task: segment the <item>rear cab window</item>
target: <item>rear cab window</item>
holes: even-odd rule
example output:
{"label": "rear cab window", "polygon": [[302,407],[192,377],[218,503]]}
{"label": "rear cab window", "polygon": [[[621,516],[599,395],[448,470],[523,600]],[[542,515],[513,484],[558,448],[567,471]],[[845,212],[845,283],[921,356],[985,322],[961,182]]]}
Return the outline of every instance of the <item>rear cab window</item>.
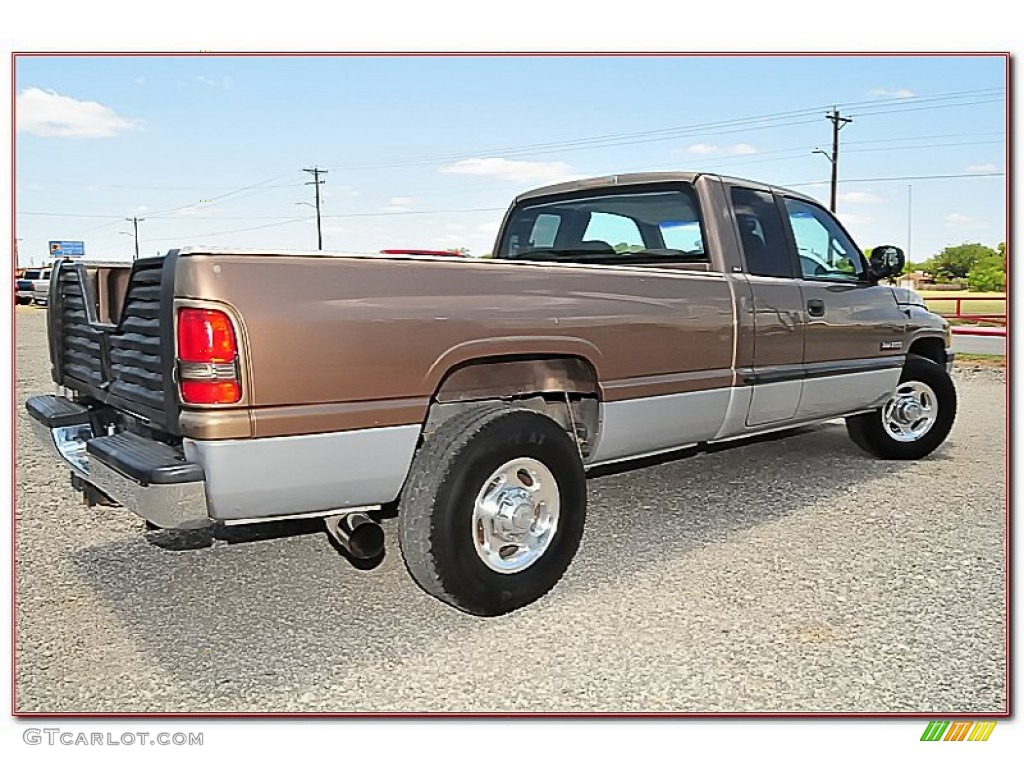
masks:
{"label": "rear cab window", "polygon": [[784,225],[779,209],[771,193],[736,186],[731,189],[730,194],[739,234],[747,272],[752,275],[767,277],[792,278],[794,273],[790,248],[786,239]]}
{"label": "rear cab window", "polygon": [[551,199],[524,202],[511,213],[496,255],[499,259],[577,263],[603,263],[654,266],[661,264],[710,264],[705,245],[704,227],[696,192],[690,184],[665,187],[631,190],[622,188],[610,193],[606,190],[568,194]]}

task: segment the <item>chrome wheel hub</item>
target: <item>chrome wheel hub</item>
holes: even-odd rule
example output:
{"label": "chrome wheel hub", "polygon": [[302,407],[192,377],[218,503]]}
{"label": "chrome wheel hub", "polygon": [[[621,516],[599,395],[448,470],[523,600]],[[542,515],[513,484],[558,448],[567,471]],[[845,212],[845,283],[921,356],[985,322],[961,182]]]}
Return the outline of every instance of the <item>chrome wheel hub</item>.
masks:
{"label": "chrome wheel hub", "polygon": [[523,457],[506,462],[490,475],[475,499],[472,522],[473,541],[478,556],[489,568],[500,573],[515,573],[526,569],[536,562],[547,549],[557,529],[560,507],[560,496],[557,483],[551,471],[539,460]]}
{"label": "chrome wheel hub", "polygon": [[883,408],[882,413],[883,426],[892,438],[901,442],[910,442],[918,440],[926,434],[934,424],[938,414],[938,405],[936,395],[930,386],[922,382],[908,381],[899,385],[893,396]]}

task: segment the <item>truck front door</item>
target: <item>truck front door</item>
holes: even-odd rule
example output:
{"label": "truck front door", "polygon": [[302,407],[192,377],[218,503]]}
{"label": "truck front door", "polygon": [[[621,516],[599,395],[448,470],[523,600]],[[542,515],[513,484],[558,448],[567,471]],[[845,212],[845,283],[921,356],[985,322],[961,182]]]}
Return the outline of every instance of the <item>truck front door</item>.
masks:
{"label": "truck front door", "polygon": [[905,352],[902,348],[906,318],[897,305],[891,288],[867,281],[867,266],[863,255],[833,216],[822,207],[802,199],[783,196],[781,201],[787,222],[787,230],[797,254],[800,268],[798,279],[806,321],[804,345],[804,382],[797,415],[799,419],[814,418],[872,406],[892,392],[898,382]]}

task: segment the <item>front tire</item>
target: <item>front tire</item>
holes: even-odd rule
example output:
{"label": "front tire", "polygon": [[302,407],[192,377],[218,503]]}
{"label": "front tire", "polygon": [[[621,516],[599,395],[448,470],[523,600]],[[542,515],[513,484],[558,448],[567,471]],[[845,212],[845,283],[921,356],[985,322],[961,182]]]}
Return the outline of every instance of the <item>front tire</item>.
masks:
{"label": "front tire", "polygon": [[561,426],[548,417],[532,411],[500,406],[479,406],[446,421],[424,441],[416,454],[400,504],[399,539],[403,557],[411,576],[428,593],[464,612],[484,616],[500,615],[529,604],[547,593],[562,578],[582,539],[586,506],[586,479],[577,446]]}
{"label": "front tire", "polygon": [[846,423],[849,436],[859,447],[881,459],[909,460],[922,458],[933,452],[948,436],[955,418],[957,403],[956,393],[951,377],[943,367],[929,359],[915,355],[908,355],[897,388],[888,402],[873,412],[847,417]]}

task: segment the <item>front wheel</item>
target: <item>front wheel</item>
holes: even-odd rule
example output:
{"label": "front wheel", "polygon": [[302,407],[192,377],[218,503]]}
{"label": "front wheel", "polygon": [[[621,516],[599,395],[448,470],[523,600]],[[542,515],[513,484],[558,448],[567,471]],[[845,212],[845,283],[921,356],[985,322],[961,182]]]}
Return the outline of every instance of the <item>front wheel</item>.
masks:
{"label": "front wheel", "polygon": [[562,427],[548,417],[532,411],[498,406],[480,406],[445,421],[419,448],[399,508],[399,538],[403,557],[412,577],[425,591],[465,612],[487,616],[503,614],[533,602],[549,591],[563,575],[578,548],[584,527],[587,483],[577,447]]}
{"label": "front wheel", "polygon": [[957,404],[956,393],[951,377],[943,367],[929,359],[909,354],[903,369],[899,384],[891,397],[881,408],[869,413],[848,417],[846,423],[849,436],[861,448],[882,459],[917,459],[929,455],[946,439],[954,422]]}

